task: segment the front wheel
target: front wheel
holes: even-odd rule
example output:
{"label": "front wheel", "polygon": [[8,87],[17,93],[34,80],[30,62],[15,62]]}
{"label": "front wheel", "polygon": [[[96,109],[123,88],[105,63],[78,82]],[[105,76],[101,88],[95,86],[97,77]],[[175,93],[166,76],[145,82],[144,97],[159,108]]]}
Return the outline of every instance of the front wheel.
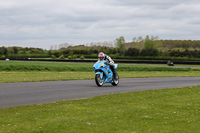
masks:
{"label": "front wheel", "polygon": [[115,79],[114,77],[113,81],[112,85],[114,86],[117,86],[119,83],[119,77],[116,71],[115,74]]}
{"label": "front wheel", "polygon": [[101,74],[96,74],[95,77],[95,81],[96,83],[100,88],[103,84],[103,75],[101,80],[100,75]]}

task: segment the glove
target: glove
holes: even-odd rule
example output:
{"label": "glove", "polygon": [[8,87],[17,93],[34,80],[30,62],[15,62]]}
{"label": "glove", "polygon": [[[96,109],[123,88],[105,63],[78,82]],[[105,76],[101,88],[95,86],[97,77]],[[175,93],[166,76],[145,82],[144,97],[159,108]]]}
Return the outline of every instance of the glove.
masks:
{"label": "glove", "polygon": [[107,62],[103,63],[106,65],[109,65],[109,63]]}

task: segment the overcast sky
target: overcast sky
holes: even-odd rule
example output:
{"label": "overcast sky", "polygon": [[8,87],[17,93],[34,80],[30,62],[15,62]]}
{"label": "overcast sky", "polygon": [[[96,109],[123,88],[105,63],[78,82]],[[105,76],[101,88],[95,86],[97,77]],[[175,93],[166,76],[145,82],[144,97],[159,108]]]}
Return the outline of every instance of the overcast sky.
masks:
{"label": "overcast sky", "polygon": [[200,40],[200,0],[0,0],[0,46],[7,46],[36,47],[47,49],[50,49],[51,45],[63,43],[76,44],[83,44],[92,42],[107,41],[111,41],[123,35],[126,41],[127,42],[132,41],[133,37],[137,37],[141,36],[144,37],[147,35],[159,36],[160,39],[170,39],[193,40]]}

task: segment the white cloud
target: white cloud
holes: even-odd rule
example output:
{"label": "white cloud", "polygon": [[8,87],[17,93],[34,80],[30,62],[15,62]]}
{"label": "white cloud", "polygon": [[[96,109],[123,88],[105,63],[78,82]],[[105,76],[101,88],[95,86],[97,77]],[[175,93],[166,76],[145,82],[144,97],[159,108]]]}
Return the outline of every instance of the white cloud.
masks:
{"label": "white cloud", "polygon": [[164,39],[199,39],[200,19],[199,21],[200,7],[200,3],[196,0],[187,1],[185,0],[170,0],[166,1],[162,0],[137,0],[133,1],[127,0],[100,0],[102,1],[94,0],[56,0],[58,1],[50,0],[6,0],[8,1],[0,0],[0,46],[10,46],[15,45],[48,48],[53,44],[57,44],[66,42],[76,44],[81,44],[94,41],[102,41],[113,40],[120,36],[124,36],[127,41],[131,41],[133,37],[152,35],[157,35]]}

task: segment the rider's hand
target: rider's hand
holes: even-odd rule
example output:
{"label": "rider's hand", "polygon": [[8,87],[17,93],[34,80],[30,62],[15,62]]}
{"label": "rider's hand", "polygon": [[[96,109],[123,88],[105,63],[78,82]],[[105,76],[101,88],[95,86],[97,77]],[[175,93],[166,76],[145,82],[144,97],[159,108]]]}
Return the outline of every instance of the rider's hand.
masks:
{"label": "rider's hand", "polygon": [[107,62],[103,63],[106,65],[109,65],[109,63]]}

